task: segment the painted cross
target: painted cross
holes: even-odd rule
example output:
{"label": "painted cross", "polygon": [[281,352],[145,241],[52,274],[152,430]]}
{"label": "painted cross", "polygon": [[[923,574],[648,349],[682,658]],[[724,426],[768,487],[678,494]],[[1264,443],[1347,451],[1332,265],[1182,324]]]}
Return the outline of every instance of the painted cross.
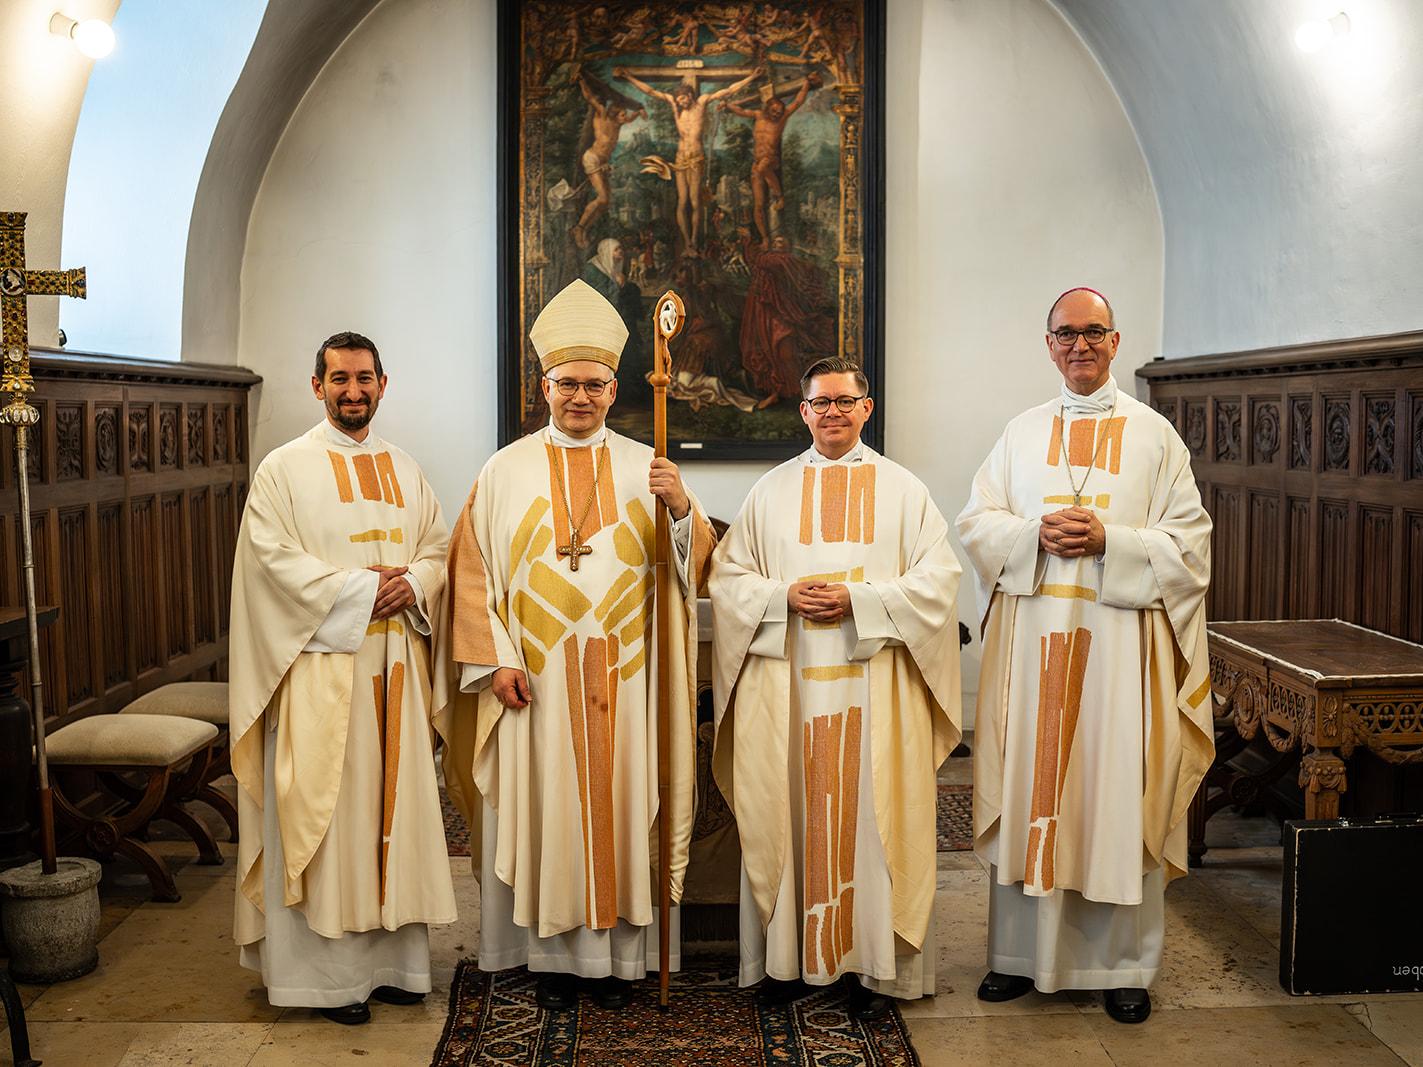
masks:
{"label": "painted cross", "polygon": [[593,549],[581,541],[579,530],[573,530],[568,545],[558,547],[557,551],[560,556],[568,557],[571,571],[579,571],[579,557],[591,554]]}
{"label": "painted cross", "polygon": [[26,268],[25,249],[25,212],[0,212],[0,351],[3,355],[3,366],[0,370],[0,391],[9,395],[9,403],[0,412],[0,423],[21,426],[34,425],[39,413],[27,403],[26,397],[34,388],[30,370],[27,320],[27,297],[45,295],[85,298],[87,294],[85,269],[62,270],[30,270]]}

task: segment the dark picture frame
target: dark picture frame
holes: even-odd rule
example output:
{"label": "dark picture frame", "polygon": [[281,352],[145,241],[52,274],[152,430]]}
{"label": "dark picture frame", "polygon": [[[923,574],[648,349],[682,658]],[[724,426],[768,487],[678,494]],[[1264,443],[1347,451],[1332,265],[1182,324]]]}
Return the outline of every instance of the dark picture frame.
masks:
{"label": "dark picture frame", "polygon": [[829,355],[855,359],[866,374],[877,407],[863,434],[870,446],[883,451],[884,309],[884,127],[885,0],[824,0],[714,3],[623,0],[498,0],[498,432],[501,447],[545,424],[548,418],[528,330],[546,302],[578,276],[608,295],[630,328],[609,425],[630,437],[650,442],[651,311],[660,292],[674,287],[687,303],[688,324],[671,346],[675,381],[668,398],[669,452],[675,459],[780,460],[799,454],[809,444],[792,383],[811,360]]}

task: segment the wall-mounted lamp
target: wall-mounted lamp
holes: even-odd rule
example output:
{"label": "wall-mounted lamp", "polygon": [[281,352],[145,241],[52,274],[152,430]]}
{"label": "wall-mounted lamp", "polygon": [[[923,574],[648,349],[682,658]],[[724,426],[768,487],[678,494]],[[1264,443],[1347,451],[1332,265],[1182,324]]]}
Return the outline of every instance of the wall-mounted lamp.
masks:
{"label": "wall-mounted lamp", "polygon": [[76,20],[61,13],[54,13],[51,18],[49,26],[50,32],[71,39],[82,54],[93,59],[100,59],[110,54],[115,46],[115,36],[110,24],[99,19]]}
{"label": "wall-mounted lamp", "polygon": [[1307,53],[1313,53],[1321,50],[1338,38],[1346,36],[1350,30],[1350,20],[1347,14],[1341,11],[1327,20],[1316,20],[1299,25],[1295,35],[1295,43],[1300,50]]}

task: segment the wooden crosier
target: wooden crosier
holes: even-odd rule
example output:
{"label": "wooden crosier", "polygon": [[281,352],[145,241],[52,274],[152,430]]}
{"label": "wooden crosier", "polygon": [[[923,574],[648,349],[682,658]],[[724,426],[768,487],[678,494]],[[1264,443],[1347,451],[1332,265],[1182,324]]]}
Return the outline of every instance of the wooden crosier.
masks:
{"label": "wooden crosier", "polygon": [[[671,553],[669,517],[665,503],[659,497],[656,501],[654,559],[655,597],[655,627],[658,709],[659,877],[660,881],[659,962],[659,1005],[664,1011],[668,1007],[670,973],[671,885],[670,860],[671,837],[669,816],[671,756],[670,737],[670,713],[671,683],[668,650],[670,623],[668,595],[670,588],[669,561]],[[654,367],[648,380],[654,390],[654,452],[656,457],[665,458],[667,454],[667,390],[671,382],[670,341],[680,333],[685,320],[685,310],[682,300],[674,291],[669,290],[656,302],[653,321],[654,343]]]}

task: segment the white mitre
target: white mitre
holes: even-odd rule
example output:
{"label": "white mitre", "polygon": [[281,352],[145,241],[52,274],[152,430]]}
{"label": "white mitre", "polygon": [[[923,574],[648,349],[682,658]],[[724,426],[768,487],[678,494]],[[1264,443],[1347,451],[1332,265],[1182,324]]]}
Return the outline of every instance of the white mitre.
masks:
{"label": "white mitre", "polygon": [[576,360],[591,360],[607,366],[616,373],[622,351],[628,336],[628,330],[614,306],[583,280],[574,280],[546,304],[532,326],[529,336],[539,357],[542,371],[546,373],[557,366]]}

